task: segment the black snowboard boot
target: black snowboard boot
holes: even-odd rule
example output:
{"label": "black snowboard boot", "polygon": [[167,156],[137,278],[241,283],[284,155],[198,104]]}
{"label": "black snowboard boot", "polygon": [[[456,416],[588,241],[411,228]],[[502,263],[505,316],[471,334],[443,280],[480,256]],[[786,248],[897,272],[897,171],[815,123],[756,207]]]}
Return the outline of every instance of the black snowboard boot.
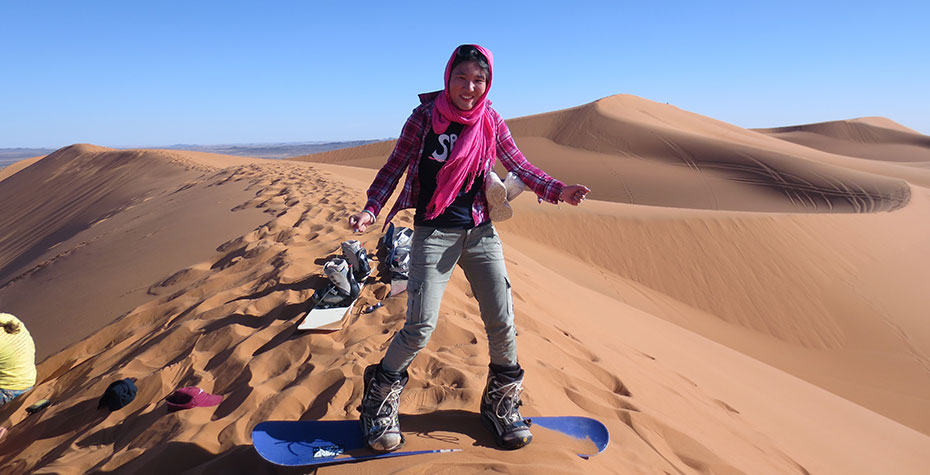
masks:
{"label": "black snowboard boot", "polygon": [[518,366],[511,368],[502,368],[492,365],[489,371],[487,385],[482,396],[481,405],[481,419],[483,423],[495,436],[498,445],[506,449],[516,449],[527,445],[533,440],[528,424],[519,412],[519,408],[522,404],[520,397],[523,390],[522,386],[524,371]]}
{"label": "black snowboard boot", "polygon": [[381,369],[380,364],[375,364],[367,367],[364,372],[364,392],[362,402],[358,409],[361,413],[360,420],[363,436],[371,449],[380,452],[387,452],[399,449],[404,445],[405,440],[399,426],[398,410],[401,394],[409,378],[406,371],[397,379],[393,379]]}

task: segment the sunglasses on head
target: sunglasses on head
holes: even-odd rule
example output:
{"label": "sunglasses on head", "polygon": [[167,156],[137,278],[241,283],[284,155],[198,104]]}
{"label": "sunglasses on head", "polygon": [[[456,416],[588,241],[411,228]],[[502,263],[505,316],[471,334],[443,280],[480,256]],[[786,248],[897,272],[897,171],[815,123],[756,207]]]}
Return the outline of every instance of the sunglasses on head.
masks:
{"label": "sunglasses on head", "polygon": [[471,59],[480,59],[487,62],[487,58],[476,47],[472,45],[460,45],[456,50],[456,55],[460,60]]}
{"label": "sunglasses on head", "polygon": [[466,58],[471,56],[472,54],[476,53],[480,54],[476,48],[472,45],[462,45],[457,48],[456,54],[457,56]]}

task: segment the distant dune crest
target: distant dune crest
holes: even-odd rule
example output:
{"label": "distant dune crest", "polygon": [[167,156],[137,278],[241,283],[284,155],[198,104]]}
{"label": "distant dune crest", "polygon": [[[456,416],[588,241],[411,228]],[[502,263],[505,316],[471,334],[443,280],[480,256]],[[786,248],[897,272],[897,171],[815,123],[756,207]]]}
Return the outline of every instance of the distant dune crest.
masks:
{"label": "distant dune crest", "polygon": [[779,133],[799,131],[808,131],[836,138],[868,143],[875,143],[888,142],[910,136],[923,136],[918,132],[884,117],[864,117],[846,120],[829,121],[802,125],[752,129],[764,133]]}
{"label": "distant dune crest", "polygon": [[[531,161],[565,182],[589,184],[592,199],[654,206],[722,210],[788,212],[868,212],[893,210],[907,202],[910,191],[903,177],[863,172],[855,167],[837,166],[836,160],[818,151],[677,108],[630,95],[615,95],[578,107],[509,120],[508,124],[519,146]],[[295,160],[380,168],[393,146],[393,141],[295,158]]]}
{"label": "distant dune crest", "polygon": [[888,119],[880,117],[869,117],[864,118],[755,130],[764,134],[814,149],[834,154],[923,167],[930,166],[930,138]]}

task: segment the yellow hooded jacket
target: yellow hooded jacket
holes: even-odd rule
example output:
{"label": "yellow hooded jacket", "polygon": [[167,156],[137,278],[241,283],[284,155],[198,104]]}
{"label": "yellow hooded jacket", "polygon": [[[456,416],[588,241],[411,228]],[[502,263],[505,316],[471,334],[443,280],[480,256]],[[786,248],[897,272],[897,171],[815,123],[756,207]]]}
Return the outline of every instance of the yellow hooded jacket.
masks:
{"label": "yellow hooded jacket", "polygon": [[24,390],[33,387],[36,381],[35,348],[33,339],[23,323],[13,315],[5,313],[0,313],[0,325],[11,321],[19,325],[19,331],[11,334],[0,328],[0,389],[15,390]]}

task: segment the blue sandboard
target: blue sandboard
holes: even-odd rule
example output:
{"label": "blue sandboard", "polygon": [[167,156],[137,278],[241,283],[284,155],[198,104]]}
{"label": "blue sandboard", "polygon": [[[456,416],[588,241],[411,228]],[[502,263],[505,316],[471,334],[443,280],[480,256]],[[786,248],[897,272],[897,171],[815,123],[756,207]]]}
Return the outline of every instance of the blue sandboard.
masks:
{"label": "blue sandboard", "polygon": [[[257,424],[252,432],[253,445],[261,457],[277,465],[288,466],[303,466],[340,463],[380,458],[386,458],[422,454],[460,451],[462,449],[445,449],[389,452],[385,453],[376,453],[367,448],[362,436],[358,420],[330,420],[328,421],[268,421]],[[348,454],[351,450],[357,454]]]}
{"label": "blue sandboard", "polygon": [[585,459],[603,452],[609,444],[609,433],[605,425],[598,420],[586,417],[572,416],[558,416],[554,417],[536,417],[530,418],[531,424],[543,427],[563,433],[577,439],[589,439],[594,443],[598,450],[595,454],[577,454],[581,457]]}
{"label": "blue sandboard", "polygon": [[[368,449],[362,437],[360,426],[357,420],[332,420],[328,421],[268,421],[258,424],[252,431],[253,445],[260,456],[272,463],[285,466],[304,466],[330,464],[422,454],[460,451],[462,449],[438,449],[430,450],[398,451],[386,453],[377,453]],[[535,417],[531,419],[533,424],[563,433],[578,439],[590,439],[599,448],[596,454],[579,454],[582,458],[587,458],[603,451],[609,443],[609,434],[605,426],[597,420],[584,417]]]}

